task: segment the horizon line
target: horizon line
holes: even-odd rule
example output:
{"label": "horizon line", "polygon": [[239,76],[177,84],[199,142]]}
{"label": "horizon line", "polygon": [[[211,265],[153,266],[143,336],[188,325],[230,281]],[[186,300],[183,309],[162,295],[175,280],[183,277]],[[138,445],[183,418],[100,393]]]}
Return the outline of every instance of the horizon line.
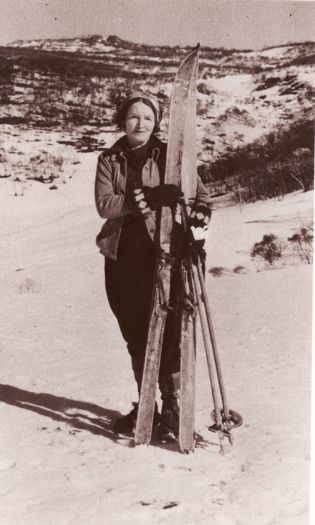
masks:
{"label": "horizon line", "polygon": [[[55,37],[18,39],[5,44],[0,44],[0,47],[10,47],[10,45],[21,42],[57,41],[66,40],[86,39],[88,38],[99,37],[107,41],[110,38],[115,38],[120,41],[133,45],[138,46],[160,48],[178,48],[183,49],[196,47],[196,44],[153,44],[142,42],[135,42],[113,34],[108,35],[107,37],[99,33],[92,33],[88,34],[83,34],[75,36],[66,37]],[[230,51],[238,51],[249,52],[253,51],[257,52],[261,51],[289,46],[311,44],[315,44],[315,40],[308,40],[296,41],[292,42],[290,40],[284,43],[275,45],[265,46],[261,48],[241,48],[221,46],[216,47],[200,44],[200,49],[207,49],[218,50],[222,49]]]}

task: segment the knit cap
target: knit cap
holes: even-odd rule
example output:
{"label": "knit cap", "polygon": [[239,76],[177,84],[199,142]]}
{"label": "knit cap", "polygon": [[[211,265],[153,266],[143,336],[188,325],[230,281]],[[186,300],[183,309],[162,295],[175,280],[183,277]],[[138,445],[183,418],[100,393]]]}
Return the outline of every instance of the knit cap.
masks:
{"label": "knit cap", "polygon": [[138,99],[142,99],[148,101],[152,107],[155,114],[156,120],[159,125],[162,115],[158,99],[157,97],[151,94],[144,92],[140,90],[135,90],[128,95],[124,100],[120,106],[118,110],[118,115],[126,114],[127,110],[132,103],[133,100]]}

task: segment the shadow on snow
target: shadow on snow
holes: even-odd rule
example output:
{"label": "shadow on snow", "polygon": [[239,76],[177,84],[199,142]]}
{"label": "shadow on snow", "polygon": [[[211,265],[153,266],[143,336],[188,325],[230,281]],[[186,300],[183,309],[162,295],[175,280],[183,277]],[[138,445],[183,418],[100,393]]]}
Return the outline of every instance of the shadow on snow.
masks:
{"label": "shadow on snow", "polygon": [[[67,398],[46,393],[38,393],[25,390],[9,385],[4,385],[0,384],[0,401],[19,408],[32,411],[36,413],[67,424],[76,429],[88,431],[96,435],[100,435],[117,443],[121,443],[125,440],[127,446],[133,447],[132,436],[121,439],[114,433],[113,428],[114,421],[121,416],[120,412],[101,407],[92,403]],[[160,443],[153,434],[151,445],[161,447],[165,449],[172,450],[178,449],[178,443]],[[195,434],[197,448],[205,448],[210,445],[215,445],[209,441],[203,438],[200,434]]]}
{"label": "shadow on snow", "polygon": [[49,417],[54,420],[63,422],[77,429],[86,430],[96,435],[101,435],[116,442],[116,436],[112,429],[113,423],[121,414],[120,412],[104,408],[94,404],[82,401],[75,400],[46,393],[38,393],[32,392],[8,385],[0,385],[0,401],[21,408],[32,411],[44,416]]}

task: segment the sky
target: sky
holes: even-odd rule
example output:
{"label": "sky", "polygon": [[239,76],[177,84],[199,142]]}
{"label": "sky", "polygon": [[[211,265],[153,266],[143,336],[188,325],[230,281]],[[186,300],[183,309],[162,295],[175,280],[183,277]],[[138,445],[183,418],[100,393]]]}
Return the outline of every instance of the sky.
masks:
{"label": "sky", "polygon": [[115,35],[133,42],[157,45],[195,45],[199,42],[204,46],[246,49],[259,49],[263,47],[310,40],[315,40],[315,1],[257,0],[0,0],[0,46],[21,39],[66,38],[95,34],[99,34],[104,36]]}

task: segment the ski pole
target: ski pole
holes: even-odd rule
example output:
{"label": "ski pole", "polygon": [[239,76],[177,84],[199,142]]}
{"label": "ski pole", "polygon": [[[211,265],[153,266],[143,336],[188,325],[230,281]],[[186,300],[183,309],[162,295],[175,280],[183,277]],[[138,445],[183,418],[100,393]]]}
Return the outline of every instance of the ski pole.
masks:
{"label": "ski pole", "polygon": [[[214,406],[214,414],[215,426],[208,429],[219,432],[220,446],[221,451],[223,452],[222,445],[222,434],[227,435],[232,445],[232,438],[230,432],[232,426],[240,426],[242,423],[242,417],[236,412],[229,409],[227,399],[219,357],[212,319],[209,301],[206,288],[199,256],[196,252],[195,257],[196,266],[192,263],[192,259],[190,256],[191,270],[195,287],[202,332],[206,354],[213,400]],[[188,212],[187,214],[188,205],[182,201],[182,206],[183,226],[188,235]],[[219,403],[217,389],[217,382],[220,391],[223,410],[219,410]],[[209,344],[208,334],[210,336],[211,348]],[[199,292],[199,286],[201,290],[201,295]]]}
{"label": "ski pole", "polygon": [[219,434],[220,452],[224,453],[222,426],[223,426],[219,399],[218,378],[216,374],[216,366],[211,346],[209,342],[208,332],[208,328],[204,306],[200,290],[198,290],[198,276],[196,267],[191,262],[191,271],[193,278],[196,299],[197,299],[198,310],[202,334],[206,354],[209,376],[214,409],[215,420]]}
{"label": "ski pole", "polygon": [[[199,257],[197,254],[197,270],[199,283],[202,291],[202,299],[204,306],[209,332],[212,348],[212,353],[214,358],[216,371],[220,390],[223,409],[222,412],[222,420],[218,419],[216,409],[214,409],[214,417],[216,425],[219,426],[220,430],[227,436],[231,445],[232,445],[232,437],[230,432],[232,428],[241,426],[243,422],[242,416],[235,411],[229,409],[227,399],[219,357],[211,314],[209,301],[207,293]],[[209,430],[217,431],[218,429],[210,426]]]}
{"label": "ski pole", "polygon": [[[218,382],[220,390],[225,417],[229,417],[229,412],[226,394],[224,386],[223,377],[218,354],[218,349],[215,337],[209,302],[205,285],[199,256],[197,253],[196,256],[197,276],[194,265],[191,261],[190,265],[192,270],[199,310],[203,336],[206,352],[209,370],[209,375],[214,378],[213,365],[214,364],[216,369]],[[182,206],[183,216],[183,225],[187,235],[188,231],[188,226],[187,221],[188,217],[187,210],[188,206],[184,201]],[[212,348],[212,353],[209,343],[206,331],[207,322]],[[201,298],[198,292],[198,288],[197,284],[198,280],[201,288]],[[205,323],[204,317],[202,314],[202,305],[204,306],[206,319]],[[212,357],[213,352],[214,362]]]}
{"label": "ski pole", "polygon": [[228,419],[230,414],[229,413],[228,403],[225,389],[224,384],[222,371],[220,363],[217,344],[215,336],[211,313],[210,306],[201,267],[199,256],[197,254],[197,269],[198,277],[202,293],[202,299],[205,310],[206,316],[212,348],[213,355],[214,359],[221,396],[224,414],[224,418]]}
{"label": "ski pole", "polygon": [[[219,383],[220,392],[222,396],[217,370],[216,363],[209,340],[209,336],[208,329],[210,332],[209,324],[207,318],[207,313],[205,309],[205,304],[203,298],[206,292],[199,281],[199,285],[198,287],[199,275],[195,266],[192,261],[192,257],[190,255],[189,260],[190,273],[191,273],[195,294],[197,302],[203,340],[206,354],[209,376],[215,416],[215,421],[219,432],[220,448],[221,452],[223,452],[223,436],[221,431],[222,427],[222,420],[219,397],[218,384]],[[182,210],[183,225],[186,235],[188,232],[188,212],[187,214],[188,205],[183,201],[181,206]],[[201,271],[200,262],[198,256],[196,258]],[[213,339],[210,337],[211,343]]]}
{"label": "ski pole", "polygon": [[[204,306],[208,327],[212,348],[212,349],[217,375],[222,401],[225,418],[229,418],[229,412],[227,399],[224,384],[222,371],[219,359],[217,343],[216,341],[212,319],[210,306],[200,261],[200,256],[196,253],[196,258],[197,274],[193,269],[194,280],[199,282],[201,289],[202,302]],[[187,220],[188,216],[187,211],[188,205],[184,202],[182,207],[184,219],[183,222],[186,233],[188,233],[188,227]],[[204,341],[208,341],[204,345],[209,349],[208,339],[205,334]],[[199,298],[199,294],[197,292],[197,298]],[[199,306],[199,311],[203,310]],[[204,327],[204,319],[202,325]],[[209,355],[212,354],[210,350]],[[203,333],[205,328],[203,328]]]}

